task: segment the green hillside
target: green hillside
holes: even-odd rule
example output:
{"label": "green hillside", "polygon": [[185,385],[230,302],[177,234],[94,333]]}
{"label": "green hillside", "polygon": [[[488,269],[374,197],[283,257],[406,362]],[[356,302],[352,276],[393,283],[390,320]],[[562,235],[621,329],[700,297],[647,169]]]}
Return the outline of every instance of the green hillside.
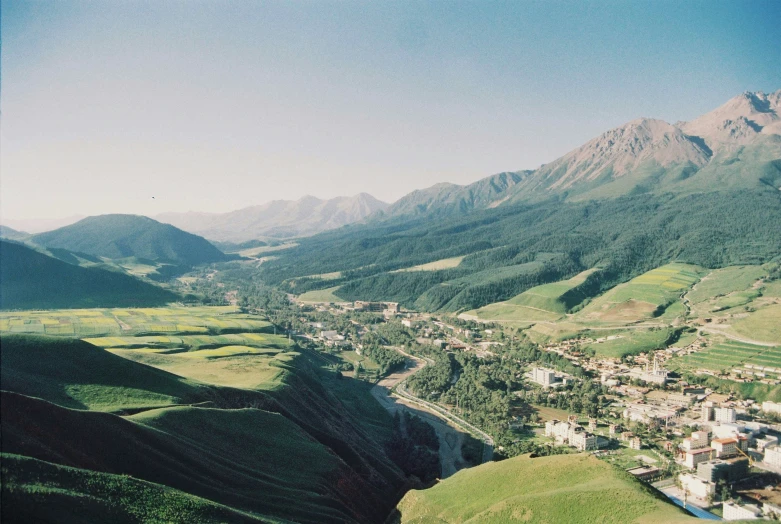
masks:
{"label": "green hillside", "polygon": [[57,465],[52,463],[18,455],[2,453],[3,497],[3,520],[9,523],[52,522],[71,524],[90,522],[110,522],[120,524],[140,522],[169,522],[186,523],[199,522],[248,523],[274,523],[282,520],[251,515],[169,487],[133,478],[126,475],[117,475]]}
{"label": "green hillside", "polygon": [[0,241],[0,309],[53,309],[57,308],[150,306],[161,305],[179,299],[177,295],[159,287],[122,274],[94,268],[84,268],[72,265],[37,252],[25,246],[10,242]]}
{"label": "green hillside", "polygon": [[409,491],[398,505],[395,522],[410,523],[506,522],[628,523],[632,522],[653,523],[697,522],[650,488],[610,465],[590,455],[581,454],[532,458],[522,456],[461,471],[430,489]]}
{"label": "green hillside", "polygon": [[187,266],[226,260],[230,259],[213,245],[203,238],[183,231],[173,226],[142,216],[113,214],[89,217],[71,225],[52,231],[35,235],[31,238],[35,243],[48,248],[60,248],[113,259],[122,259],[130,257]]}
{"label": "green hillside", "polygon": [[0,349],[3,364],[0,370],[3,389],[41,398],[64,407],[102,411],[114,411],[155,407],[206,400],[206,396],[197,383],[188,381],[178,376],[147,366],[139,365],[80,340],[38,336],[10,335],[3,334]]}
{"label": "green hillside", "polygon": [[[265,280],[297,294],[314,289],[334,288],[334,295],[346,300],[395,300],[408,307],[432,310],[465,311],[508,300],[536,286],[566,280],[594,267],[602,268],[590,294],[595,295],[650,270],[676,260],[707,268],[764,263],[781,256],[781,239],[767,224],[781,223],[781,197],[776,189],[759,189],[677,195],[644,193],[605,200],[582,202],[551,201],[515,204],[432,220],[423,217],[362,225],[299,240],[299,245],[279,253],[278,257],[263,264],[260,270]],[[463,255],[458,267],[431,271],[395,272],[399,270]],[[312,279],[302,288],[302,276],[338,273],[340,278],[326,281]],[[542,264],[534,269],[530,263]]]}
{"label": "green hillside", "polygon": [[[224,351],[224,346],[209,350],[208,340],[191,352],[146,356],[179,360],[179,371],[203,382],[163,371],[165,364],[150,358],[148,366],[113,354],[82,341],[29,335],[4,335],[1,343],[2,375],[3,451],[84,470],[82,480],[95,473],[130,476],[162,486],[149,489],[149,501],[132,502],[139,486],[97,475],[94,482],[107,483],[120,507],[111,511],[141,511],[137,507],[156,503],[160,488],[176,499],[179,492],[230,507],[231,519],[244,512],[294,522],[379,522],[384,519],[405,481],[402,473],[385,454],[384,444],[391,435],[391,418],[366,391],[354,391],[329,371],[318,369],[308,357],[295,352],[283,352],[268,345],[273,335],[248,333],[258,339],[243,352]],[[33,480],[19,480],[19,501],[37,501],[43,511],[56,512],[59,507],[73,509],[73,521],[86,520],[95,506],[73,507],[74,493],[84,492],[83,484],[68,488],[73,479],[65,479],[65,493],[24,488]],[[18,479],[36,478],[33,462],[16,462],[11,473]],[[95,504],[102,507],[102,488],[96,487]],[[114,352],[144,354],[143,350],[117,348]],[[3,498],[14,487],[3,484]]]}

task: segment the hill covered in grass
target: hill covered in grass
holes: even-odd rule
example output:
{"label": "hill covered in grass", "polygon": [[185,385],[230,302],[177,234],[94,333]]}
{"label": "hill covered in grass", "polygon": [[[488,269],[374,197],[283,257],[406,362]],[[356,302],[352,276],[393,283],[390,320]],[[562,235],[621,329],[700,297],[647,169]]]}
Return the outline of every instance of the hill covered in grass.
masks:
{"label": "hill covered in grass", "polygon": [[660,494],[621,471],[591,455],[580,454],[532,458],[522,456],[461,471],[430,489],[409,491],[398,505],[394,522],[407,523],[508,522],[594,522],[623,524],[632,522],[653,523],[693,523],[698,521],[668,501]]}
{"label": "hill covered in grass", "polygon": [[[24,335],[4,335],[0,346],[2,373],[3,452],[24,457],[3,464],[13,482],[3,484],[3,499],[15,500],[15,507],[35,506],[35,515],[65,514],[64,522],[85,522],[101,507],[130,518],[140,511],[154,512],[157,504],[180,504],[208,515],[225,515],[226,521],[249,521],[256,516],[263,521],[320,522],[382,522],[406,482],[403,474],[385,454],[385,443],[392,435],[391,419],[367,392],[354,391],[331,371],[321,370],[302,353],[273,351],[238,354],[212,354],[192,360],[196,376],[203,365],[229,359],[238,378],[233,385],[226,378],[204,382],[174,374],[121,357],[82,341]],[[271,361],[276,353],[282,355],[272,379],[244,384],[242,372],[254,360]],[[38,489],[41,474],[54,480]],[[128,475],[145,483],[118,479],[115,475]],[[76,504],[82,493],[90,503]],[[173,522],[186,522],[185,517],[171,517]]]}
{"label": "hill covered in grass", "polygon": [[12,523],[45,522],[75,523],[80,522],[108,522],[125,524],[153,521],[178,522],[271,523],[283,521],[238,511],[223,505],[162,485],[136,479],[126,475],[117,475],[69,467],[14,454],[1,453],[3,487],[2,500],[4,521]]}
{"label": "hill covered in grass", "polygon": [[31,238],[35,243],[48,248],[59,248],[112,259],[121,259],[131,257],[172,264],[190,266],[199,264],[223,261],[230,258],[205,239],[167,224],[163,224],[147,217],[135,215],[109,214],[84,218],[74,224],[51,231],[35,235]]}
{"label": "hill covered in grass", "polygon": [[163,305],[179,298],[176,294],[155,285],[141,281],[130,276],[100,269],[79,267],[45,255],[20,244],[0,240],[0,309],[44,309],[90,307],[110,307]]}

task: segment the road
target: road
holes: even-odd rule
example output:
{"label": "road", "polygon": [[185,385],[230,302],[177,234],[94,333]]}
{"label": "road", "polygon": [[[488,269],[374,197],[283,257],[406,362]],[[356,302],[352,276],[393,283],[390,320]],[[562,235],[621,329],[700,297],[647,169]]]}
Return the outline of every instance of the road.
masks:
{"label": "road", "polygon": [[404,381],[431,362],[411,355],[397,348],[395,349],[407,358],[407,364],[404,370],[385,377],[372,388],[371,393],[387,410],[393,413],[400,409],[408,411],[420,417],[430,424],[436,432],[440,442],[439,453],[443,479],[468,466],[461,453],[461,447],[466,433],[471,433],[484,441],[484,446],[482,462],[489,462],[493,456],[493,439],[487,434],[441,407],[415,396],[406,389]]}

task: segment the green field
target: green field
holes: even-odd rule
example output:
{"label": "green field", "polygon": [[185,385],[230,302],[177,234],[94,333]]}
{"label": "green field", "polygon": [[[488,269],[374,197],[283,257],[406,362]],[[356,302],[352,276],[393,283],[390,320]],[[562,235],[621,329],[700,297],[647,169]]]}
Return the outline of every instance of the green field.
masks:
{"label": "green field", "polygon": [[333,293],[340,287],[336,286],[327,289],[308,291],[298,296],[297,299],[302,302],[315,303],[336,303],[347,302],[347,300],[337,296]]}
{"label": "green field", "polygon": [[272,329],[271,323],[261,317],[241,313],[236,306],[200,306],[199,307],[82,309],[11,312],[0,312],[0,332],[25,333],[69,336],[81,338],[110,335],[131,335],[161,333],[179,334],[212,333],[243,331],[250,332],[265,332]]}
{"label": "green field", "polygon": [[678,297],[698,281],[703,272],[700,267],[679,263],[672,263],[647,272],[626,283],[617,286],[591,302],[575,316],[582,321],[619,322],[631,322],[649,319],[657,316],[674,303]]}
{"label": "green field", "polygon": [[744,364],[751,364],[764,367],[769,367],[781,369],[781,346],[771,347],[761,346],[729,340],[716,341],[709,347],[698,352],[671,360],[670,364],[681,368],[692,369],[728,370],[734,368],[742,368]]}
{"label": "green field", "polygon": [[735,332],[748,338],[758,341],[771,343],[775,343],[781,345],[781,304],[772,304],[757,310],[743,318],[737,319],[732,323],[732,327]]}
{"label": "green field", "polygon": [[543,522],[558,523],[571,522],[628,523],[632,522],[655,523],[698,522],[650,488],[610,465],[590,455],[575,454],[533,458],[523,456],[464,470],[428,489],[409,491],[397,507],[399,520],[404,523],[481,522]]}
{"label": "green field", "polygon": [[733,266],[712,271],[704,277],[696,285],[688,294],[688,299],[694,304],[696,304],[710,300],[714,297],[727,295],[734,292],[748,289],[760,278],[764,276],[766,272],[761,266]]}
{"label": "green field", "polygon": [[[614,332],[613,336],[619,337],[612,340],[605,340],[604,342],[587,344],[584,348],[593,350],[600,356],[615,358],[619,358],[625,355],[636,354],[666,347],[666,341],[672,336],[672,330],[669,328],[662,328],[653,330],[629,329]],[[601,332],[596,332],[590,335],[598,338],[610,336]]]}

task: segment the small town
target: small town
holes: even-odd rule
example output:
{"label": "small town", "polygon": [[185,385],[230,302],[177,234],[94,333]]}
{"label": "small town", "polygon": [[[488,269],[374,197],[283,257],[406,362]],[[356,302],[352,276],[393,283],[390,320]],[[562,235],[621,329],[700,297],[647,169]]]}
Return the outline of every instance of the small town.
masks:
{"label": "small town", "polygon": [[[516,437],[514,442],[534,442],[546,453],[588,452],[619,467],[642,482],[650,483],[673,501],[701,517],[728,520],[781,518],[781,489],[776,488],[781,477],[781,403],[759,402],[685,381],[663,365],[673,356],[699,350],[697,342],[684,347],[670,347],[625,358],[598,358],[580,350],[585,345],[616,339],[615,335],[601,338],[575,338],[541,345],[539,349],[567,366],[528,362],[520,368],[506,425]],[[381,342],[386,349],[424,350],[427,360],[438,351],[448,355],[469,355],[486,364],[510,358],[511,335],[502,326],[418,313],[401,308],[396,302],[357,302],[349,303],[314,304],[298,303],[304,313],[296,337],[323,351],[341,355],[347,364],[342,369],[367,378],[372,376],[366,359],[360,360],[367,335],[380,325],[391,326],[408,336]],[[590,413],[561,408],[573,387],[588,380],[600,391],[600,405]],[[777,385],[779,370],[750,365],[730,371],[730,378],[738,381],[754,380]],[[459,407],[433,398],[428,396],[438,408],[457,413]],[[535,402],[542,398],[548,400],[545,408]],[[505,450],[497,439],[496,454]],[[701,374],[712,375],[712,371],[700,370]]]}

